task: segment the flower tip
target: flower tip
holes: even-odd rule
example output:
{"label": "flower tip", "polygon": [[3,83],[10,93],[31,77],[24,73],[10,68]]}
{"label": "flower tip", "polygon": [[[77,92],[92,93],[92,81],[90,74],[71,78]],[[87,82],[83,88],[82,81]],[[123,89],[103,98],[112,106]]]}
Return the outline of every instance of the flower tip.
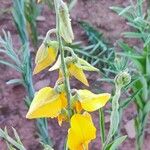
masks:
{"label": "flower tip", "polygon": [[89,87],[89,83],[87,82],[85,85]]}
{"label": "flower tip", "polygon": [[36,69],[38,68],[36,66],[33,71],[33,75],[34,75],[40,72]]}
{"label": "flower tip", "polygon": [[110,93],[106,93],[106,94],[108,98],[108,101],[110,99],[111,95]]}
{"label": "flower tip", "polygon": [[32,119],[31,114],[28,112],[26,115],[26,119]]}

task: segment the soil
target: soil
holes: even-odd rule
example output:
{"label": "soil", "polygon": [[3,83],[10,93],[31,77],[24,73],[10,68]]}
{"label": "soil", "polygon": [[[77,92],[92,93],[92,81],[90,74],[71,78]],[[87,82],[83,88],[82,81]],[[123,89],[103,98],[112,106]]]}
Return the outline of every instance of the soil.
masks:
{"label": "soil", "polygon": [[[19,85],[7,85],[6,82],[13,78],[16,78],[20,76],[17,72],[4,65],[0,64],[0,73],[1,71],[0,80],[0,128],[8,127],[9,134],[13,136],[12,133],[11,127],[15,128],[19,134],[21,139],[27,150],[42,150],[39,141],[36,131],[35,124],[35,120],[26,120],[25,116],[27,112],[27,108],[25,107],[24,100],[26,92],[23,86]],[[75,37],[75,41],[87,41],[84,31],[79,27],[78,20],[84,20],[89,22],[99,30],[103,32],[105,37],[112,43],[115,43],[118,39],[122,38],[121,33],[129,29],[124,20],[119,17],[108,8],[111,6],[126,6],[129,4],[129,0],[123,1],[125,0],[80,0],[72,10],[71,15]],[[2,36],[2,29],[9,31],[11,33],[15,49],[19,48],[20,44],[19,37],[13,22],[12,16],[10,11],[13,3],[9,0],[5,1],[0,0],[0,33]],[[62,150],[65,139],[67,132],[66,124],[64,123],[62,127],[59,127],[57,122],[54,118],[53,120],[49,119],[49,133],[52,137],[53,142],[55,150]],[[44,36],[49,29],[55,27],[55,13],[46,6],[44,6],[41,15],[45,17],[45,21],[38,22],[38,29],[39,35]],[[49,85],[54,87],[54,82],[56,79],[56,73],[52,73],[50,74],[45,71],[38,75],[33,77],[34,81],[35,89],[38,90],[42,87]],[[124,111],[121,130],[123,134],[127,134],[127,130],[125,129],[125,125],[132,120],[136,112],[134,104],[132,104]],[[135,139],[133,134],[133,137],[128,137],[126,141],[120,146],[119,150],[135,150]],[[96,139],[90,145],[90,150],[100,150],[99,134],[98,130]],[[97,74],[89,74],[88,72],[87,76],[89,80],[91,90],[95,83],[96,79],[100,76]],[[145,140],[143,150],[150,150],[149,142],[150,140],[150,133],[146,132]],[[72,80],[72,86],[79,88],[86,88],[76,80]],[[100,83],[98,83],[97,87],[101,87],[104,91],[109,91],[112,89],[107,85],[103,85]],[[97,128],[99,129],[98,120],[98,113],[92,113],[93,118]],[[6,145],[3,140],[0,140],[0,150],[7,150]],[[107,121],[106,126],[109,126],[109,116],[110,115],[106,114],[106,119]],[[0,54],[1,58],[8,60],[7,56]],[[35,52],[31,45],[31,50],[34,58]],[[135,132],[129,129],[129,132]]]}

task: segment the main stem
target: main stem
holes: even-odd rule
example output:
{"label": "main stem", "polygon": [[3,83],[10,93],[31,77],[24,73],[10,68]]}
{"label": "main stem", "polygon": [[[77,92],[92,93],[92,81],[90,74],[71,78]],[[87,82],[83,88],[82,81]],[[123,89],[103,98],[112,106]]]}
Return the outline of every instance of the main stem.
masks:
{"label": "main stem", "polygon": [[68,106],[68,110],[70,110],[71,96],[71,92],[69,80],[69,77],[66,64],[65,62],[64,51],[63,47],[62,40],[60,32],[60,26],[59,11],[59,1],[61,0],[54,0],[55,7],[56,17],[56,26],[57,32],[56,30],[57,38],[57,39],[59,43],[59,48],[61,59],[62,70],[64,78],[65,90],[67,94]]}
{"label": "main stem", "polygon": [[110,126],[107,138],[104,144],[103,150],[105,150],[108,144],[111,142],[112,138],[115,134],[118,129],[120,116],[119,111],[119,101],[118,103],[121,93],[121,87],[117,85],[116,84],[116,89],[115,94],[112,100],[112,110],[110,120]]}

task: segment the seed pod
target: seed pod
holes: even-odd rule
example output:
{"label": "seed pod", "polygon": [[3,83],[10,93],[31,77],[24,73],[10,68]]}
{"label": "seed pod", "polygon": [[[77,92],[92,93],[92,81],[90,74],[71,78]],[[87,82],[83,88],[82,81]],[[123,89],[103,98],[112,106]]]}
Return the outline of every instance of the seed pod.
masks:
{"label": "seed pod", "polygon": [[59,7],[59,12],[60,28],[60,33],[64,40],[68,43],[72,43],[72,41],[74,38],[73,32],[71,24],[71,21],[68,8],[66,2],[65,4],[62,0],[61,3]]}

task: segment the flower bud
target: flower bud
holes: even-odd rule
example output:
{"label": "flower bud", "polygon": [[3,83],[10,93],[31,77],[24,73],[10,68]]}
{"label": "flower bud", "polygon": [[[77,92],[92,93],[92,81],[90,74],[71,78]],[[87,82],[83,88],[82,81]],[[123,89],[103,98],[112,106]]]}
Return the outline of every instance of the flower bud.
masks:
{"label": "flower bud", "polygon": [[122,88],[123,87],[130,83],[131,79],[131,78],[130,74],[126,71],[122,71],[124,72],[120,72],[115,78],[115,84],[120,87]]}
{"label": "flower bud", "polygon": [[68,43],[72,43],[72,41],[74,38],[73,32],[72,30],[71,21],[68,8],[66,2],[65,4],[62,0],[61,3],[59,7],[59,11],[60,27],[60,33],[64,40]]}

